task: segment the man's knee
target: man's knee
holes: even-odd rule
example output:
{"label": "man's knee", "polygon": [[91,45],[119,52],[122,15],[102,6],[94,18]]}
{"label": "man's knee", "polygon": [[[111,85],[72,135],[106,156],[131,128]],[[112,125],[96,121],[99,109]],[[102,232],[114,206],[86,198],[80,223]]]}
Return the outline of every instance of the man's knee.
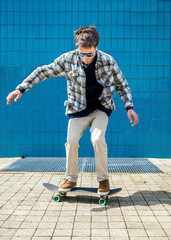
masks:
{"label": "man's knee", "polygon": [[79,140],[79,138],[75,136],[71,136],[73,137],[69,136],[67,139],[67,144],[72,145],[78,144]]}
{"label": "man's knee", "polygon": [[102,134],[101,130],[100,129],[96,129],[92,132],[91,137],[91,141],[93,146],[94,146],[99,143],[103,142],[104,143],[105,142],[105,138]]}

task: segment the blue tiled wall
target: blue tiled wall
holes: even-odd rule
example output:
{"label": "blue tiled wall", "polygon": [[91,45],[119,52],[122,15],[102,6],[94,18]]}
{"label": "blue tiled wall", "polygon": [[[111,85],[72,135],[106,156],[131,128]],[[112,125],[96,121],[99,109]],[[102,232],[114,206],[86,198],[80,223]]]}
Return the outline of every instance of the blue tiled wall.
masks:
{"label": "blue tiled wall", "polygon": [[[23,94],[22,98],[16,103],[6,106],[6,96],[35,69],[39,66],[51,63],[56,57],[65,52],[75,49],[74,38],[74,31],[84,25],[95,24],[101,36],[99,49],[112,55],[115,59],[131,87],[135,109],[139,116],[140,123],[132,129],[130,125],[122,102],[116,92],[114,95],[117,111],[112,113],[110,119],[106,136],[109,157],[138,157],[171,158],[171,81],[170,77],[171,69],[171,45],[170,41],[171,31],[171,2],[166,0],[62,0],[1,0],[1,61],[0,70],[1,80],[0,84],[1,114],[1,157],[31,156],[54,157],[65,157],[65,150],[64,145],[66,140],[67,120],[63,104],[66,97],[66,78],[50,78],[37,85],[28,92]],[[87,129],[80,141],[79,157],[94,156],[93,149],[91,145],[89,129]]]}

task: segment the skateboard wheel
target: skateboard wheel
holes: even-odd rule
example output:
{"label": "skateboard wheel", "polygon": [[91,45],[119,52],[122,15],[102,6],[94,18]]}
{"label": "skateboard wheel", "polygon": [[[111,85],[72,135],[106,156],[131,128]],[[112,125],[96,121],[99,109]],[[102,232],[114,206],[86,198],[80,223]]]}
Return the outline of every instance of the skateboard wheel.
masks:
{"label": "skateboard wheel", "polygon": [[53,198],[55,202],[59,202],[60,200],[60,196],[58,195]]}
{"label": "skateboard wheel", "polygon": [[107,205],[106,204],[106,199],[102,198],[100,198],[99,203],[101,206]]}
{"label": "skateboard wheel", "polygon": [[66,192],[62,192],[59,194],[63,197],[64,197],[68,194]]}

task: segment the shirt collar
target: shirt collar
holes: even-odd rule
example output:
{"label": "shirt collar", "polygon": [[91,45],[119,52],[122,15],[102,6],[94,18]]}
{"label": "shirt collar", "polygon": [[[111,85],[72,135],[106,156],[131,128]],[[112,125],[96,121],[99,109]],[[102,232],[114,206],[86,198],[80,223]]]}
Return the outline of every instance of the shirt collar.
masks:
{"label": "shirt collar", "polygon": [[[99,50],[97,48],[97,58],[95,66],[101,66],[102,65],[101,54]],[[83,66],[83,64],[81,58],[79,54],[79,51],[80,50],[76,49],[77,59],[77,65],[81,65],[82,68]]]}
{"label": "shirt collar", "polygon": [[102,65],[101,54],[101,53],[97,48],[97,60],[95,66],[97,66],[100,65],[98,66]]}

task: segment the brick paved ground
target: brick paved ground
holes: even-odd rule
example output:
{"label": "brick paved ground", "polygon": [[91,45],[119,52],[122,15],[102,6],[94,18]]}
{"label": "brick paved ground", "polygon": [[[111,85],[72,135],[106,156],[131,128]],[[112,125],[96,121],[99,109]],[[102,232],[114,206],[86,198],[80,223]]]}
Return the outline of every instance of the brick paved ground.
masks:
{"label": "brick paved ground", "polygon": [[[59,185],[62,181],[64,175],[33,173],[4,173],[0,172],[0,239],[3,240],[63,240],[118,240],[165,240],[171,239],[171,174],[167,173],[159,174],[110,174],[110,181],[111,188],[123,187],[123,190],[115,196],[110,198],[106,206],[102,206],[98,205],[98,198],[89,196],[67,196],[65,200],[55,203],[52,199],[53,193],[45,189],[42,185],[43,182],[49,182]],[[85,173],[79,175],[77,186],[98,187],[95,174]]]}

